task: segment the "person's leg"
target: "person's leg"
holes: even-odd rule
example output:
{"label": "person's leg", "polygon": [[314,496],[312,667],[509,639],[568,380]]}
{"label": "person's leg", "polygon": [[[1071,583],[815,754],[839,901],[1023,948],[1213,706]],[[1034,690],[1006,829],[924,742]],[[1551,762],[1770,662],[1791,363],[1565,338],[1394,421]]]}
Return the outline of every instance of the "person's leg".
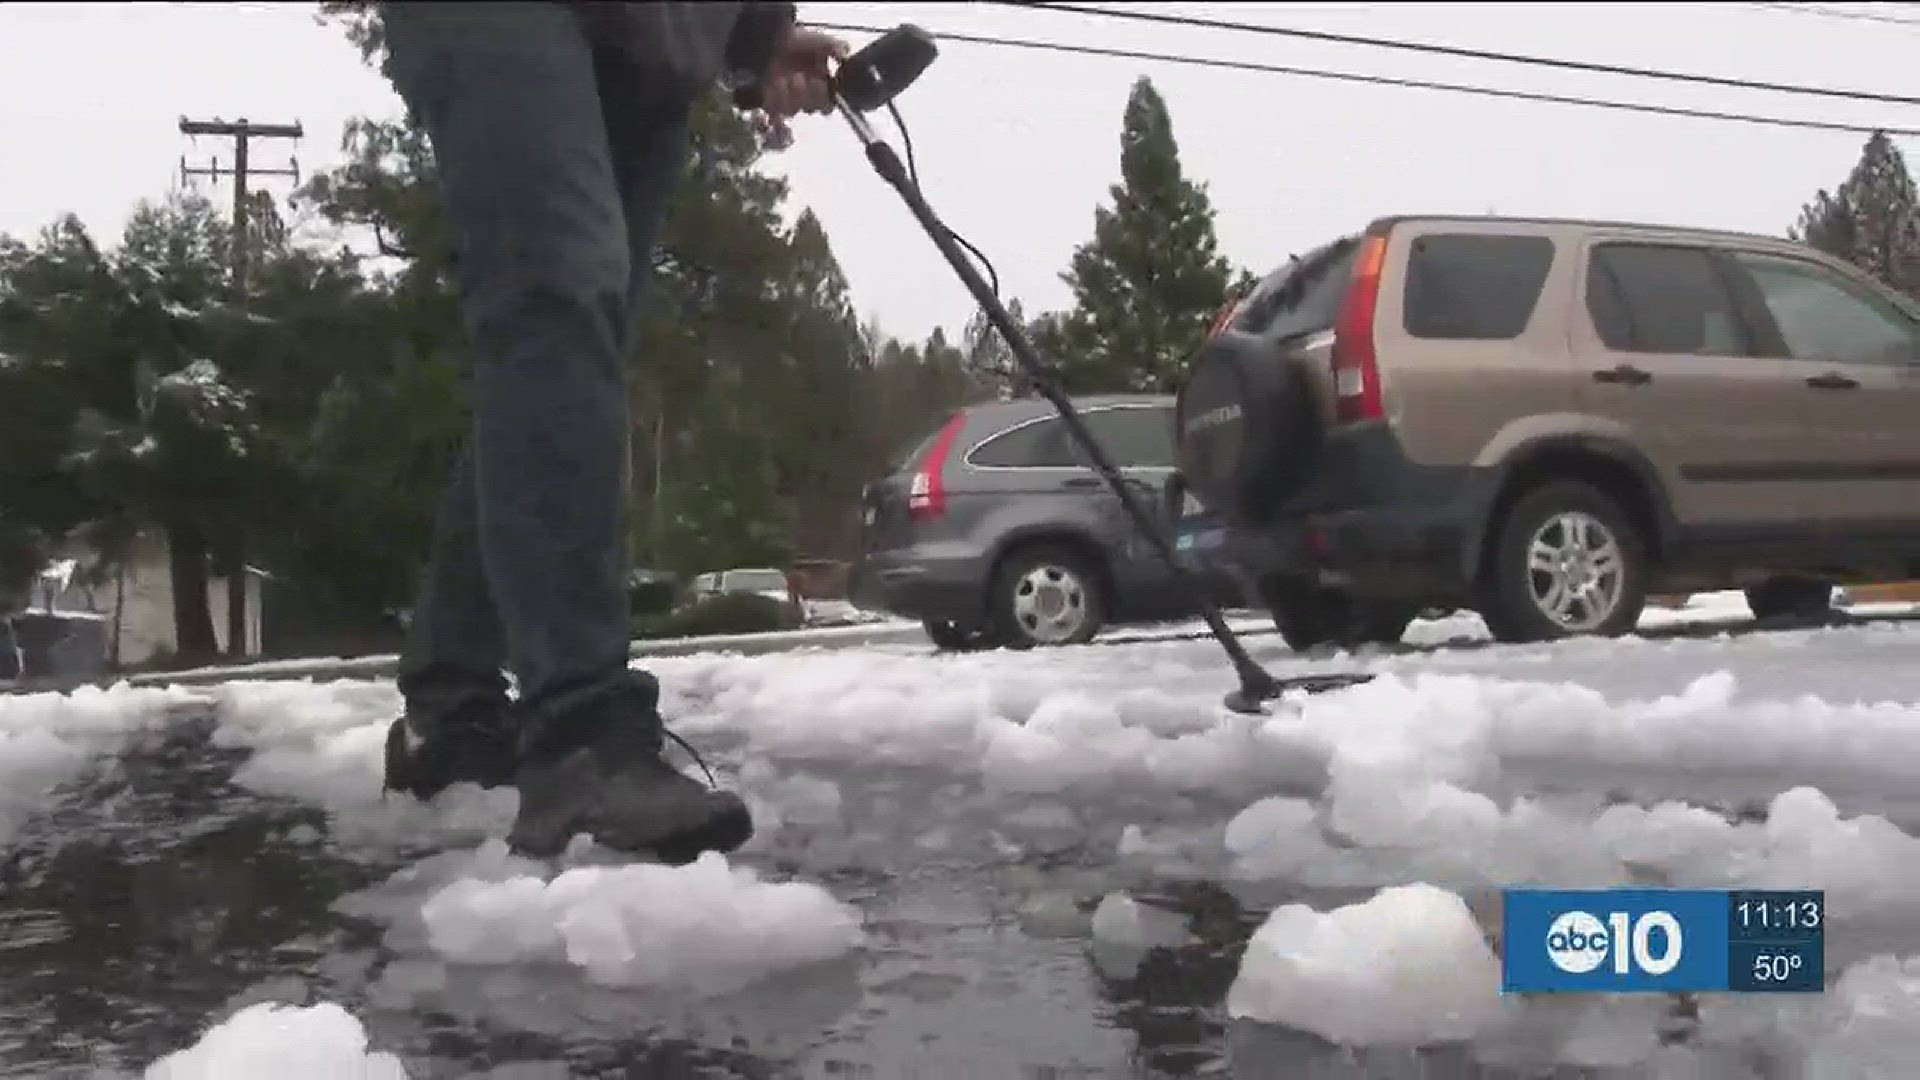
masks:
{"label": "person's leg", "polygon": [[[653,258],[673,203],[680,190],[690,157],[690,101],[657,91],[621,50],[602,46],[595,52],[595,73],[614,173],[624,212],[630,271],[627,297],[633,316],[628,322],[623,354],[633,354],[641,311],[654,283]],[[658,682],[650,672],[635,668],[629,673],[645,700],[658,702]],[[636,357],[643,368],[648,358]]]}
{"label": "person's leg", "polygon": [[478,549],[477,502],[470,451],[462,451],[454,461],[436,519],[431,559],[414,611],[400,665],[397,682],[405,703],[405,715],[389,729],[385,758],[385,787],[428,800],[455,783],[470,782],[489,787],[510,783],[517,765],[517,734],[508,716],[505,640],[484,574]]}
{"label": "person's leg", "polygon": [[554,854],[574,832],[590,832],[609,846],[686,854],[741,843],[752,830],[738,798],[702,789],[660,761],[656,689],[629,676],[621,478],[626,421],[624,363],[633,319],[627,218],[615,173],[591,49],[576,15],[565,5],[428,3],[384,8],[393,79],[425,128],[434,147],[446,212],[458,230],[464,314],[475,349],[473,462],[480,558],[521,690],[521,812],[510,840],[531,854]]}
{"label": "person's leg", "polygon": [[[522,805],[512,838],[516,847],[533,853],[555,852],[575,833],[588,832],[611,847],[650,850],[667,862],[686,862],[706,850],[730,851],[752,836],[751,816],[737,796],[710,790],[668,765],[661,756],[664,727],[658,713],[659,685],[650,672],[629,670],[622,695],[575,714],[582,721],[601,715],[598,725],[608,735],[597,740],[591,752],[567,750],[564,732],[548,724],[530,729],[529,758],[519,777]],[[612,164],[626,219],[626,241],[631,271],[627,293],[634,316],[622,341],[630,352],[641,306],[652,278],[652,253],[687,165],[689,101],[662,97],[618,50],[605,49],[596,55],[596,73]],[[622,773],[621,780],[594,782],[610,768]],[[541,752],[542,747],[559,747],[559,752]]]}
{"label": "person's leg", "polygon": [[623,346],[628,333],[626,225],[615,182],[586,35],[564,4],[425,4],[389,8],[388,31],[396,81],[412,85],[412,100],[434,146],[445,207],[460,240],[463,310],[473,347],[474,459],[479,550],[529,721],[557,734],[583,702],[608,694],[625,669],[629,634],[621,566],[621,466],[626,420]]}

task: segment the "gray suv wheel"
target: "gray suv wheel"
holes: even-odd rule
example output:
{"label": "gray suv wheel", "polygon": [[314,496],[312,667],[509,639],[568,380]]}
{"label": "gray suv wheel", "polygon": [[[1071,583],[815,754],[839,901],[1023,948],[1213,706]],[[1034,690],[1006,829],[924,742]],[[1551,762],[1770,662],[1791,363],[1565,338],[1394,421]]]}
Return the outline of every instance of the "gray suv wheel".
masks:
{"label": "gray suv wheel", "polygon": [[994,577],[990,606],[999,637],[1015,648],[1082,644],[1094,638],[1104,623],[1108,606],[1101,575],[1085,559],[1068,549],[1049,544],[1018,550],[1003,561]]}

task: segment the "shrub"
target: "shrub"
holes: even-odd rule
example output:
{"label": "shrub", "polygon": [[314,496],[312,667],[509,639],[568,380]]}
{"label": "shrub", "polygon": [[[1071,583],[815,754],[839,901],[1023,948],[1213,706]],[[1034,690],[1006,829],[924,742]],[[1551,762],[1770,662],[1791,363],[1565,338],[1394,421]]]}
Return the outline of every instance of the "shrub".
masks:
{"label": "shrub", "polygon": [[663,576],[630,582],[628,588],[629,599],[632,613],[636,618],[664,616],[670,612],[681,590],[675,580]]}
{"label": "shrub", "polygon": [[649,639],[769,632],[796,628],[800,623],[799,617],[788,605],[769,597],[747,593],[712,596],[687,608],[674,612],[641,616],[635,619],[635,637]]}

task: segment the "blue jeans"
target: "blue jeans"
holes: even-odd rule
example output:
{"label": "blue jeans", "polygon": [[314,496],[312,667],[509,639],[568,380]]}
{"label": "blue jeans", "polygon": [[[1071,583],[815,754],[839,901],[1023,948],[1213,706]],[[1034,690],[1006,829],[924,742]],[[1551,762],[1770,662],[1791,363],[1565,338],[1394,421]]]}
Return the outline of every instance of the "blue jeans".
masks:
{"label": "blue jeans", "polygon": [[[438,517],[432,557],[399,675],[410,716],[425,729],[491,713],[505,700],[504,666],[519,680],[522,746],[531,751],[578,745],[622,710],[610,705],[643,674],[628,672],[630,616],[625,586],[623,468],[628,422],[627,360],[655,240],[687,160],[689,101],[666,96],[616,53],[596,49],[567,5],[539,3],[385,4],[390,77],[432,143],[454,252],[463,319],[473,351],[471,446],[455,465]],[[623,721],[658,726],[657,715],[623,717]]]}

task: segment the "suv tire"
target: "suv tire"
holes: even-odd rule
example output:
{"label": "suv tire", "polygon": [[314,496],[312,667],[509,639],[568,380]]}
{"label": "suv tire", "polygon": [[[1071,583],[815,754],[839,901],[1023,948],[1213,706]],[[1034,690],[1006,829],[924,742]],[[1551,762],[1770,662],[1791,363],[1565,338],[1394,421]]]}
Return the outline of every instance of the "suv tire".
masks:
{"label": "suv tire", "polygon": [[[1177,414],[1181,431],[1178,467],[1185,489],[1193,491],[1203,504],[1252,520],[1262,519],[1310,484],[1318,473],[1318,451],[1326,438],[1319,397],[1307,376],[1293,364],[1279,363],[1264,350],[1213,350],[1200,359],[1181,394]],[[1227,416],[1197,433],[1188,426],[1207,416]]]}
{"label": "suv tire", "polygon": [[1831,619],[1833,612],[1832,597],[1833,589],[1830,584],[1798,578],[1775,578],[1745,589],[1745,595],[1756,622],[1778,626],[1801,625],[1823,625]]}
{"label": "suv tire", "polygon": [[1061,544],[1039,543],[1018,548],[1002,559],[991,581],[988,609],[995,638],[1013,648],[1085,644],[1100,631],[1110,610],[1103,577],[1085,556]]}
{"label": "suv tire", "polygon": [[951,621],[926,619],[922,623],[923,629],[932,643],[941,651],[970,651],[993,647],[994,643],[990,634],[979,628],[965,625]]}
{"label": "suv tire", "polygon": [[[1615,636],[1635,630],[1646,601],[1646,543],[1639,530],[1614,499],[1587,482],[1566,480],[1547,482],[1525,493],[1509,508],[1498,525],[1492,549],[1480,583],[1482,617],[1497,640],[1512,643],[1552,640],[1579,635]],[[1593,602],[1575,605],[1567,621],[1549,614],[1569,584],[1589,590]],[[1537,541],[1553,564],[1536,568],[1529,563]]]}
{"label": "suv tire", "polygon": [[1304,583],[1269,583],[1263,592],[1277,629],[1288,646],[1296,652],[1307,652],[1326,643],[1348,648],[1366,644],[1398,644],[1419,610],[1413,606],[1385,601],[1359,599],[1346,592]]}

